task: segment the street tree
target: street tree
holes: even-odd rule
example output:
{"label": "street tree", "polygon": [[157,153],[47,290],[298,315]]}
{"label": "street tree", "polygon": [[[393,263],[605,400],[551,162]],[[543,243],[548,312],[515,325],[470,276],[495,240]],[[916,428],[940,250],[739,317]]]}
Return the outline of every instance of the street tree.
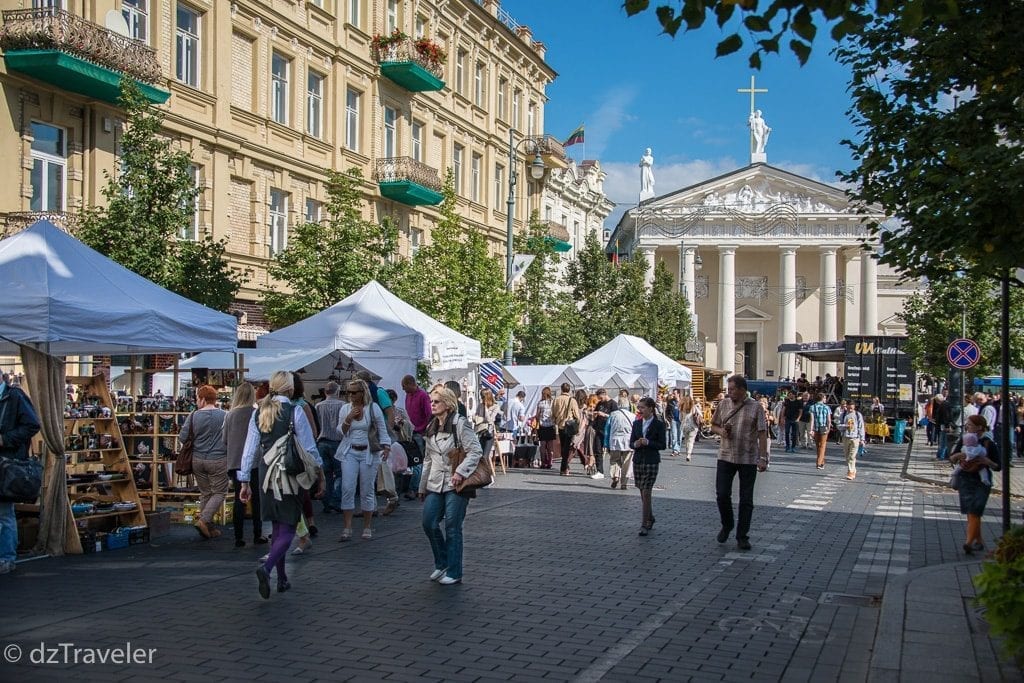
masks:
{"label": "street tree", "polygon": [[655,268],[652,284],[646,298],[648,322],[648,328],[645,337],[653,346],[674,359],[682,359],[686,352],[686,344],[694,335],[690,308],[686,297],[679,291],[674,279],[663,262],[658,262]]}
{"label": "street tree", "polygon": [[420,247],[411,260],[394,277],[394,290],[398,296],[448,326],[480,341],[483,355],[500,357],[507,346],[509,336],[520,316],[520,307],[517,301],[505,288],[504,260],[490,254],[488,239],[476,229],[464,227],[457,210],[453,173],[449,168],[442,191],[443,198],[439,208],[440,218],[430,235],[430,244]]}
{"label": "street tree", "polygon": [[175,148],[169,138],[161,134],[164,115],[146,99],[132,79],[123,79],[120,101],[126,118],[115,171],[103,170],[107,182],[101,192],[106,201],[105,205],[84,208],[76,234],[81,241],[141,276],[202,304],[224,311],[234,298],[244,278],[242,273],[228,266],[222,242],[215,242],[208,236],[195,236],[198,242],[182,239],[193,221],[199,189],[193,180],[189,152]]}
{"label": "street tree", "polygon": [[[981,362],[968,373],[971,377],[998,374],[1001,349],[998,326],[999,293],[992,279],[983,275],[967,273],[958,278],[945,279],[930,283],[925,293],[916,293],[905,301],[902,315],[907,327],[907,350],[919,370],[938,376],[945,376],[949,368],[946,358],[946,349],[952,337],[965,336],[978,342],[981,352]],[[1016,367],[1024,367],[1024,337],[1020,336],[1024,328],[1024,292],[1016,288],[1011,293],[1011,327],[1018,332],[1011,336],[1011,363]]]}
{"label": "street tree", "polygon": [[575,255],[566,266],[564,282],[575,302],[579,319],[585,322],[587,344],[583,350],[584,354],[596,349],[615,336],[615,321],[610,317],[612,296],[617,284],[617,274],[595,234],[588,233],[581,248],[577,248]]}
{"label": "street tree", "polygon": [[262,295],[267,318],[277,327],[286,326],[331,306],[357,290],[373,278],[388,283],[393,266],[386,260],[386,255],[395,254],[399,234],[392,220],[386,217],[379,222],[363,219],[362,176],[358,167],[342,172],[327,169],[325,219],[320,222],[305,222],[294,227],[290,232],[287,246],[277,254],[268,267],[268,274],[284,287],[273,286]]}

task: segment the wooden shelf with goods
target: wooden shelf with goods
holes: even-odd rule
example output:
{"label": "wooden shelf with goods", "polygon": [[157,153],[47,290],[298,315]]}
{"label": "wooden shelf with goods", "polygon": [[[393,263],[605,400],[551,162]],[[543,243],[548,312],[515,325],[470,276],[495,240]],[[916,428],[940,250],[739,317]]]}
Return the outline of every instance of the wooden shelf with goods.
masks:
{"label": "wooden shelf with goods", "polygon": [[[146,511],[154,512],[160,509],[178,505],[178,501],[165,499],[171,496],[199,496],[193,476],[181,477],[174,472],[175,460],[179,449],[177,439],[181,428],[190,414],[185,412],[131,412],[117,414],[117,420],[133,470],[136,483]],[[176,491],[176,487],[195,490]]]}
{"label": "wooden shelf with goods", "polygon": [[[146,527],[146,520],[142,503],[135,485],[132,467],[114,412],[114,405],[103,374],[89,377],[68,377],[66,381],[69,389],[64,421],[66,472],[68,481],[65,488],[68,498],[68,526],[78,533],[68,533],[64,550],[70,554],[83,553],[81,535],[92,537],[99,533],[108,532],[118,527]],[[74,514],[72,504],[106,507],[112,503],[135,504],[130,510],[115,510]],[[107,475],[123,475],[122,478],[106,480],[98,478]]]}

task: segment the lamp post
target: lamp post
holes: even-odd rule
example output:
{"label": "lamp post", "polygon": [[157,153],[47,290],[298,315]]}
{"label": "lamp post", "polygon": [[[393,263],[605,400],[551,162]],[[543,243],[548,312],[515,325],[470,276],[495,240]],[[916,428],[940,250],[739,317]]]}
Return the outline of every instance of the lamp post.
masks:
{"label": "lamp post", "polygon": [[[519,146],[530,142],[533,146],[534,160],[529,164],[531,179],[538,180],[543,178],[546,168],[540,153],[539,137],[527,136],[517,142],[515,140],[515,129],[509,128],[509,187],[507,203],[507,219],[506,290],[511,293],[513,286],[514,232],[515,189],[518,178],[516,154]],[[504,361],[506,367],[512,365],[514,352],[514,331],[510,331]]]}

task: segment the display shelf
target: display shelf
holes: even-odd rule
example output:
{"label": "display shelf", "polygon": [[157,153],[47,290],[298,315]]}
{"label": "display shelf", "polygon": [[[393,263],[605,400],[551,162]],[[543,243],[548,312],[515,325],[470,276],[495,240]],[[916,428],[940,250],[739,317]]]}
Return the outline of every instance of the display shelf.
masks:
{"label": "display shelf", "polygon": [[[64,425],[65,445],[81,444],[83,439],[110,439],[119,446],[102,448],[78,448],[66,451],[66,474],[72,480],[76,474],[94,474],[97,462],[106,470],[126,474],[125,478],[121,479],[66,483],[65,489],[69,502],[67,514],[70,526],[87,534],[108,531],[114,527],[110,522],[138,527],[146,525],[144,507],[130,473],[132,469],[114,411],[114,406],[103,374],[89,377],[67,377],[70,402],[65,412]],[[75,516],[71,510],[71,503],[97,494],[81,490],[100,486],[107,487],[109,492],[101,495],[112,497],[118,501],[135,503],[134,509]],[[78,534],[68,534],[65,551],[74,554],[83,553],[83,548]],[[81,411],[94,411],[109,410],[111,417],[94,417],[75,415]]]}
{"label": "display shelf", "polygon": [[[174,471],[178,449],[177,438],[182,426],[191,413],[162,411],[148,412],[118,412],[116,416],[123,438],[128,441],[125,445],[139,491],[140,498],[147,512],[155,512],[158,508],[157,499],[171,495],[200,495],[179,493],[167,490],[185,482],[194,483],[193,476],[179,477]],[[161,504],[167,505],[169,501],[164,500]]]}

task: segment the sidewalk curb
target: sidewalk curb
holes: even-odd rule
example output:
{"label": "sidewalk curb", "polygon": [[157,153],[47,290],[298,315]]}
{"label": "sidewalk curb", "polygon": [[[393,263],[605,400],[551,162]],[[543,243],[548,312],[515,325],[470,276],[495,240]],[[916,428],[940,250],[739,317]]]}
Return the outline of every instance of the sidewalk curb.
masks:
{"label": "sidewalk curb", "polygon": [[886,582],[879,619],[879,623],[867,679],[869,683],[885,683],[901,681],[901,665],[902,659],[907,588],[915,580],[933,574],[956,569],[960,567],[978,564],[978,560],[967,560],[920,568],[892,578]]}

